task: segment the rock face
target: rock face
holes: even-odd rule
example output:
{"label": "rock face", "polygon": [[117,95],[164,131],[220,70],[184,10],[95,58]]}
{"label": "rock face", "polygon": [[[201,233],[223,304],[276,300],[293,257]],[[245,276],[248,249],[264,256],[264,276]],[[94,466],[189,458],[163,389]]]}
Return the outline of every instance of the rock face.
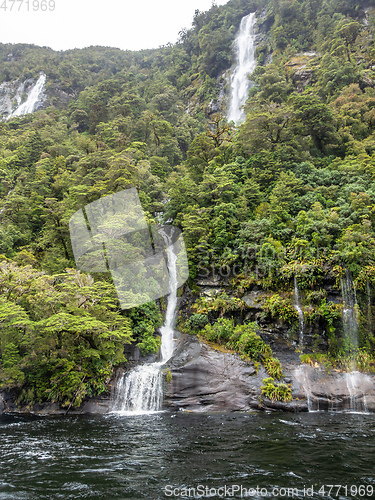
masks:
{"label": "rock face", "polygon": [[184,336],[172,359],[168,364],[172,374],[172,380],[167,389],[166,405],[171,408],[195,411],[246,410],[250,408],[249,390],[254,381],[253,377],[257,378],[255,370],[253,366],[240,360],[238,356],[230,355],[226,353],[214,350],[202,343],[194,336]]}
{"label": "rock face", "polygon": [[[293,400],[289,403],[270,401],[261,394],[262,380],[269,376],[262,366],[256,371],[252,363],[248,363],[240,359],[238,355],[217,350],[199,340],[196,336],[180,335],[174,354],[167,366],[171,372],[172,378],[169,384],[165,378],[164,395],[164,408],[174,411],[181,410],[197,412],[218,412],[259,410],[299,412],[308,411],[338,411],[375,412],[375,375],[356,372],[344,373],[334,370],[328,372],[322,368],[301,364],[299,357],[284,341],[274,341],[271,348],[282,363],[284,375],[283,382],[291,385]],[[36,404],[31,407],[16,408],[11,395],[5,392],[0,393],[0,414],[6,412],[17,412],[43,414],[104,414],[112,411],[116,381],[116,377],[111,384],[111,395],[86,400],[79,408],[63,408],[55,403]],[[124,372],[119,369],[117,377]]]}
{"label": "rock face", "polygon": [[375,376],[358,372],[345,373],[335,370],[329,373],[319,367],[313,367],[306,365],[301,365],[293,370],[293,377],[294,397],[306,398],[308,411],[318,411],[322,410],[341,411],[375,412]]}
{"label": "rock face", "polygon": [[251,409],[295,411],[293,412],[322,410],[345,411],[368,411],[375,412],[375,376],[354,372],[349,374],[336,371],[329,373],[321,368],[316,368],[300,364],[299,355],[281,342],[273,345],[273,349],[282,363],[284,374],[283,382],[291,384],[293,399],[290,403],[270,401],[261,394],[262,380],[269,376],[262,366],[257,374],[253,364],[242,361],[238,355],[219,351],[201,342],[194,336],[184,335],[181,339],[173,357],[168,364],[173,379],[166,387],[165,406],[170,409],[200,412],[213,411],[247,411]]}
{"label": "rock face", "polygon": [[320,55],[313,52],[307,52],[300,54],[298,54],[290,59],[285,65],[286,69],[290,72],[292,76],[293,82],[296,86],[298,92],[303,92],[306,86],[310,84],[313,78],[314,74],[314,69],[310,67],[311,62],[316,58],[320,58]]}

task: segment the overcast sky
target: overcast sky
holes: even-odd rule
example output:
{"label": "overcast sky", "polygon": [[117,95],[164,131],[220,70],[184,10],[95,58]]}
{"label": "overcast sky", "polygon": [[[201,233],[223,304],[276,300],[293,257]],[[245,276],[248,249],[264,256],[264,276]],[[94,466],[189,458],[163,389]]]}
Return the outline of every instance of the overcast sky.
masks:
{"label": "overcast sky", "polygon": [[[0,0],[0,43],[31,43],[42,46],[48,46],[56,50],[86,47],[92,45],[101,45],[133,50],[155,48],[170,42],[176,43],[180,29],[190,27],[196,9],[207,10],[212,6],[212,0],[27,0],[8,0]],[[217,5],[227,4],[228,0],[216,0]],[[45,12],[41,11],[42,3],[48,8]],[[53,7],[53,1],[56,7],[53,11],[48,9]]]}

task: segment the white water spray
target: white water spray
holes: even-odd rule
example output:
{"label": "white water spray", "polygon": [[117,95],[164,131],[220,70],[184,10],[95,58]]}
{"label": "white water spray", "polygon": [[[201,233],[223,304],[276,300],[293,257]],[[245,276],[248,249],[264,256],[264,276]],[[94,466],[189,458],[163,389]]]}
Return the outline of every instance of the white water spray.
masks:
{"label": "white water spray", "polygon": [[294,308],[297,310],[299,319],[299,344],[303,344],[304,336],[304,315],[300,303],[299,291],[298,284],[296,276],[294,276]]}
{"label": "white water spray", "polygon": [[[22,116],[34,112],[41,100],[43,94],[46,81],[46,75],[43,73],[41,73],[36,83],[31,88],[28,94],[26,101],[18,106],[7,118],[8,120],[17,116]],[[18,94],[19,99],[17,99],[20,104],[21,98],[21,92],[23,92],[24,84],[21,84]]]}
{"label": "white water spray", "polygon": [[[295,378],[300,384],[305,395],[307,404],[307,408],[308,412],[319,411],[319,400],[314,399],[310,378],[310,374],[311,368],[307,365],[303,364],[295,370]],[[313,404],[316,400],[317,403],[317,407],[314,411]]]}
{"label": "white water spray", "polygon": [[237,57],[237,64],[231,78],[231,88],[230,105],[228,115],[228,121],[234,121],[235,125],[243,122],[245,118],[243,107],[247,99],[251,83],[248,77],[254,70],[256,66],[255,51],[255,44],[254,27],[256,19],[255,13],[251,13],[244,17],[241,22],[239,31],[235,41],[235,46]]}
{"label": "white water spray", "polygon": [[162,235],[166,244],[167,264],[169,275],[169,293],[167,301],[167,307],[164,324],[161,329],[161,360],[155,363],[140,365],[122,377],[117,386],[116,390],[117,394],[114,406],[114,411],[124,414],[147,414],[160,411],[163,399],[162,376],[161,367],[171,358],[174,348],[174,327],[177,305],[177,290],[178,286],[177,265],[177,257],[172,240],[172,236]]}
{"label": "white water spray", "polygon": [[368,411],[367,407],[366,394],[363,389],[366,384],[365,384],[367,376],[356,371],[345,374],[345,380],[347,385],[349,397],[349,405],[346,411],[350,413],[367,413]]}
{"label": "white water spray", "polygon": [[[359,326],[358,311],[357,299],[355,286],[350,273],[346,270],[345,277],[341,281],[341,287],[343,303],[343,315],[342,313],[344,339],[346,342],[346,348],[357,350],[358,349],[359,343],[359,334],[358,330]],[[357,366],[353,366],[352,369],[355,370]]]}

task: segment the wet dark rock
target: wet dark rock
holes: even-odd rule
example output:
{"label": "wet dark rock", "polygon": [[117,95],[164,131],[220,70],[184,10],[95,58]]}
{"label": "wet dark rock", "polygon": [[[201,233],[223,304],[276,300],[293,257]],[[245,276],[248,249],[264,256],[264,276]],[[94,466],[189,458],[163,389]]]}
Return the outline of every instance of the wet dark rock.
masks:
{"label": "wet dark rock", "polygon": [[256,387],[256,380],[260,378],[260,373],[257,375],[253,365],[242,361],[239,356],[230,354],[216,350],[201,342],[194,336],[183,336],[172,359],[167,363],[172,375],[172,380],[168,387],[166,399],[166,407],[194,411],[245,411],[250,409],[251,396],[250,391]]}
{"label": "wet dark rock", "polygon": [[301,364],[299,354],[285,342],[274,340],[272,347],[275,354],[280,360],[283,367],[284,377],[281,382],[291,385],[293,400],[288,403],[270,400],[261,394],[261,386],[264,378],[269,376],[261,366],[257,374],[253,364],[244,361],[236,354],[217,350],[202,342],[194,336],[182,335],[173,357],[168,363],[172,376],[172,381],[166,385],[165,408],[197,412],[216,411],[243,411],[256,410],[302,412],[311,410],[352,411],[368,411],[375,412],[375,375],[359,373],[348,374],[337,371],[328,372],[320,367],[312,367]]}

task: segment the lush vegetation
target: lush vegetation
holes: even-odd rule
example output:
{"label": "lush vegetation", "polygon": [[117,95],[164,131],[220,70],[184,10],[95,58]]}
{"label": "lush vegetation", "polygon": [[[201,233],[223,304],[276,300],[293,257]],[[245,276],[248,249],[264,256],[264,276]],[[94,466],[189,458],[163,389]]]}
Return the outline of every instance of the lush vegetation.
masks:
{"label": "lush vegetation", "polygon": [[[46,72],[49,105],[44,111],[0,123],[0,206],[1,298],[0,311],[1,387],[13,389],[23,402],[47,399],[77,405],[85,396],[103,392],[115,366],[124,361],[122,344],[135,341],[145,353],[159,348],[154,332],[161,322],[160,306],[152,303],[130,311],[120,311],[112,284],[105,273],[89,276],[76,272],[67,224],[74,211],[104,195],[136,185],[149,222],[161,212],[183,230],[189,257],[191,289],[197,290],[193,280],[222,278],[228,285],[227,292],[214,297],[198,297],[190,319],[186,318],[187,328],[230,346],[257,361],[262,347],[253,328],[244,323],[250,309],[243,297],[252,290],[263,290],[267,298],[256,318],[259,326],[282,322],[291,340],[298,338],[298,315],[293,305],[294,278],[298,281],[306,324],[315,334],[315,350],[328,351],[329,357],[336,359],[348,350],[342,332],[342,305],[331,297],[340,293],[340,281],[348,272],[356,286],[358,303],[359,345],[352,348],[374,355],[375,219],[375,49],[373,41],[375,26],[374,0],[230,0],[226,6],[214,6],[207,12],[196,12],[192,28],[181,32],[179,43],[150,51],[130,52],[98,47],[60,53],[28,45],[0,45],[0,81],[22,80]],[[225,120],[225,73],[233,62],[232,42],[243,15],[258,9],[258,64],[246,109],[246,121],[238,128]],[[229,327],[224,340],[220,338],[222,325]],[[264,364],[273,357],[262,355]]]}
{"label": "lush vegetation", "polygon": [[256,323],[247,323],[240,325],[235,325],[233,319],[219,318],[213,325],[207,324],[204,329],[199,332],[200,337],[204,339],[240,353],[245,360],[251,360],[258,370],[261,362],[269,375],[280,380],[283,377],[281,365],[278,359],[274,357],[270,346],[257,334],[258,326]]}
{"label": "lush vegetation", "polygon": [[290,402],[292,399],[292,393],[291,388],[289,385],[282,383],[275,383],[274,378],[271,377],[263,379],[263,384],[261,387],[261,391],[264,396],[273,401]]}

